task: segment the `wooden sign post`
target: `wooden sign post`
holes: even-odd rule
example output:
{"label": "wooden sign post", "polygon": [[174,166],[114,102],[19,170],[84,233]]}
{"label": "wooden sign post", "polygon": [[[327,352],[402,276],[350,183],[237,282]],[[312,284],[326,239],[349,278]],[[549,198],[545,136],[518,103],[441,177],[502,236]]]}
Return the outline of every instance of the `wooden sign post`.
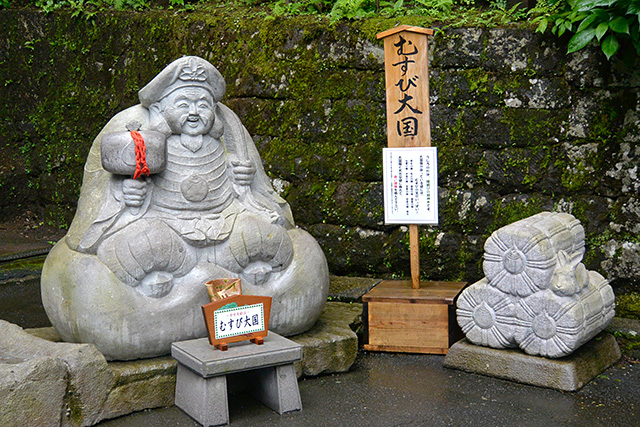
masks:
{"label": "wooden sign post", "polygon": [[437,224],[437,158],[431,146],[430,128],[427,36],[433,35],[433,30],[403,25],[378,34],[378,39],[384,39],[385,61],[388,145],[385,151],[383,165],[385,172],[385,223],[409,224],[410,243],[411,281],[399,281],[385,280],[363,296],[367,322],[366,350],[439,354],[446,354],[450,346],[463,336],[455,319],[455,301],[467,282],[426,282],[420,283],[418,224]]}
{"label": "wooden sign post", "polygon": [[[429,81],[427,36],[432,35],[434,30],[404,25],[377,34],[377,39],[384,39],[385,63],[388,147],[431,147],[429,100]],[[409,224],[410,242],[410,258],[412,287],[417,290],[420,286],[419,247],[419,232],[417,224]]]}

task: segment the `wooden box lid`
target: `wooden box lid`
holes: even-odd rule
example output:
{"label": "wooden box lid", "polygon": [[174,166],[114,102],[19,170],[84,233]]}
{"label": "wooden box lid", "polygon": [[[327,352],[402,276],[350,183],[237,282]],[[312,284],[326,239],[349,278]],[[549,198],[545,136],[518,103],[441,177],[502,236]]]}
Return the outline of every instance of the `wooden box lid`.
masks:
{"label": "wooden box lid", "polygon": [[372,289],[362,297],[364,302],[384,302],[407,303],[440,304],[445,304],[452,305],[455,301],[458,295],[466,286],[468,282],[421,281],[419,289],[413,289],[412,284],[410,280],[403,281],[385,280]]}

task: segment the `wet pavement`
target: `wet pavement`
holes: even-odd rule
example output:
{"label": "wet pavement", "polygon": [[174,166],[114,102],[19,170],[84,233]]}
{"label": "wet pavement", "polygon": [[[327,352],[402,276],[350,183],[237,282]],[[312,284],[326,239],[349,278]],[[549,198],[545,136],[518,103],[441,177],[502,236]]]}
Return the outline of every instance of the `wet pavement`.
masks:
{"label": "wet pavement", "polygon": [[[442,367],[443,356],[361,352],[349,373],[303,379],[299,383],[303,410],[281,416],[243,394],[229,396],[230,423],[235,426],[407,426],[640,426],[640,366],[624,359],[577,392],[570,393],[524,385],[449,369]],[[144,411],[100,423],[100,427],[199,426],[196,422],[176,407]]]}

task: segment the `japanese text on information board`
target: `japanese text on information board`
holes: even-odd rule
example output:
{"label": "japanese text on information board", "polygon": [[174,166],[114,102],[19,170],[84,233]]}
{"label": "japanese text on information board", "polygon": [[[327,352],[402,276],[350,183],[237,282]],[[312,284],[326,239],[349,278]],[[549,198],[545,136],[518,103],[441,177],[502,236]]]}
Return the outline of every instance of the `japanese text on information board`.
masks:
{"label": "japanese text on information board", "polygon": [[255,304],[237,307],[221,308],[214,312],[215,330],[215,339],[219,339],[242,335],[250,333],[259,332],[265,330],[264,317],[264,304]]}
{"label": "japanese text on information board", "polygon": [[383,169],[385,224],[438,224],[437,156],[437,147],[416,147],[414,148],[383,148]]}
{"label": "japanese text on information board", "polygon": [[[416,95],[415,90],[418,86],[420,77],[416,72],[416,68],[409,65],[416,63],[414,56],[419,55],[418,47],[414,45],[411,41],[406,40],[402,35],[398,35],[398,42],[393,44],[397,49],[396,54],[402,59],[392,64],[393,67],[400,67],[401,73],[401,77],[395,85],[400,91],[401,98],[396,100],[399,106],[393,113],[396,121],[396,129],[399,137],[417,136],[420,128],[418,117],[424,113],[420,109],[411,105],[410,101],[412,101]],[[405,117],[398,119],[397,116],[404,112]]]}

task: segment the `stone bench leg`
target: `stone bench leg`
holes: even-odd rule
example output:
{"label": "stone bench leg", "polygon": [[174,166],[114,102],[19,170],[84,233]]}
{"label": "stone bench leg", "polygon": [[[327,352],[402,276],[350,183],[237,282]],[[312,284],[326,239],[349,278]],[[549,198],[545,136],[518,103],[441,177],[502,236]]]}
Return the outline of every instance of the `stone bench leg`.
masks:
{"label": "stone bench leg", "polygon": [[251,372],[251,375],[255,375],[255,387],[252,388],[251,393],[255,398],[279,414],[301,410],[302,406],[299,391],[296,373],[294,365],[290,364],[260,369]]}
{"label": "stone bench leg", "polygon": [[176,397],[175,404],[193,418],[205,427],[212,426],[225,425],[229,423],[229,419],[227,389],[227,382],[225,374],[216,377],[204,378],[185,367],[181,364],[178,364],[176,388]]}

